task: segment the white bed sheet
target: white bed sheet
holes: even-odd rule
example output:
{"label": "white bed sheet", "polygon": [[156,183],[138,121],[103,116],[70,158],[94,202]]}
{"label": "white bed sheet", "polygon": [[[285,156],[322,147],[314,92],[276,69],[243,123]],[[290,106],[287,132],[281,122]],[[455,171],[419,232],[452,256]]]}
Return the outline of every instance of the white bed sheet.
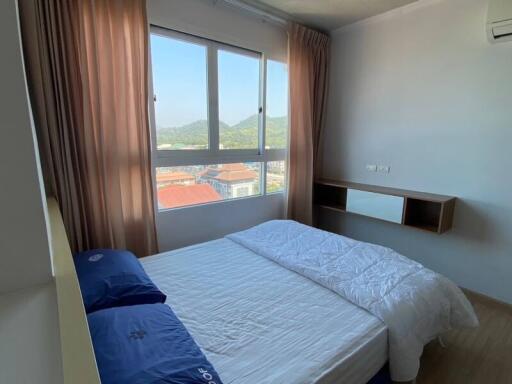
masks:
{"label": "white bed sheet", "polygon": [[168,295],[167,302],[182,321],[218,372],[225,384],[296,384],[305,383],[332,384],[362,384],[367,382],[387,360],[387,328],[379,319],[318,284],[267,259],[228,239],[221,239],[141,259],[146,271],[160,289]]}
{"label": "white bed sheet", "polygon": [[455,328],[478,326],[478,320],[470,303],[460,289],[450,280],[399,254],[391,249],[374,244],[361,242],[336,234],[324,231],[289,220],[272,220],[243,231],[228,235],[228,238],[264,257],[300,274],[333,291],[357,306],[364,308],[384,322],[388,326],[389,362],[391,377],[394,381],[403,382],[415,379],[418,373],[424,345],[443,333]]}

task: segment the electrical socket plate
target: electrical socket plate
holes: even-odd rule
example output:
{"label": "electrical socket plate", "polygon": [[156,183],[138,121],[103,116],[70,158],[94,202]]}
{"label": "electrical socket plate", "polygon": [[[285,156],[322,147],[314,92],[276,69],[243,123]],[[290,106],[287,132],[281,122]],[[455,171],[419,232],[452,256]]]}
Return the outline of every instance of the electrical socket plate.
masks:
{"label": "electrical socket plate", "polygon": [[390,171],[390,166],[383,165],[379,165],[377,168],[377,171],[380,172],[385,173],[389,173]]}

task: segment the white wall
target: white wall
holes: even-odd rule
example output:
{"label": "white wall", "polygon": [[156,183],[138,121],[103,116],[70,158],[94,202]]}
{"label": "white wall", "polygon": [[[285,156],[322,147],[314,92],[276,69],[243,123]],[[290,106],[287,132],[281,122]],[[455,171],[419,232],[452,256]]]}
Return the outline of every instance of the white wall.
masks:
{"label": "white wall", "polygon": [[[418,3],[336,31],[333,35],[333,50],[327,124],[325,132],[324,176],[360,182],[458,196],[453,231],[438,235],[349,215],[344,215],[322,211],[320,224],[325,228],[342,232],[352,237],[389,246],[435,270],[444,274],[465,287],[512,303],[512,43],[491,45],[486,39],[485,26],[488,0],[423,0]],[[384,164],[392,166],[390,175],[365,171],[365,164]]]}
{"label": "white wall", "polygon": [[46,227],[47,218],[46,205],[41,185],[41,176],[35,134],[30,113],[22,59],[16,0],[5,0],[0,2],[0,22],[2,29],[0,36],[0,45],[2,49],[2,57],[0,67],[0,222],[0,293],[50,281],[52,275],[49,245]]}
{"label": "white wall", "polygon": [[62,384],[62,359],[59,338],[59,326],[58,309],[54,282],[0,295],[0,338],[1,342],[0,353],[0,383],[20,384],[25,383],[50,384]]}
{"label": "white wall", "polygon": [[[242,13],[219,2],[215,5],[213,1],[205,0],[148,0],[148,21],[155,25],[219,41],[264,53],[267,58],[283,61],[287,58],[287,32],[282,28]],[[235,231],[241,230],[268,220],[282,218],[284,213],[284,194],[275,194],[266,196],[247,198],[199,206],[158,212],[156,217],[159,248],[163,251],[218,238]]]}
{"label": "white wall", "polygon": [[160,252],[222,237],[226,234],[249,228],[265,221],[282,218],[284,214],[283,194],[278,194],[234,200],[200,206],[164,211],[157,214],[157,227]]}

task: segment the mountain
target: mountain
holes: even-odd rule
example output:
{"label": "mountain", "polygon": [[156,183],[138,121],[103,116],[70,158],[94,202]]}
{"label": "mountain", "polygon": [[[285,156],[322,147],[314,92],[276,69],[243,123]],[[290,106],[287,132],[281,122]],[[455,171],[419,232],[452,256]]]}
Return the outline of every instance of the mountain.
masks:
{"label": "mountain", "polygon": [[266,122],[266,147],[275,148],[287,148],[288,132],[288,119],[287,115],[282,117],[278,117],[272,118],[267,117]]}
{"label": "mountain", "polygon": [[[174,149],[187,148],[206,148],[208,140],[207,120],[199,120],[197,121],[180,127],[162,128],[157,129],[157,142],[159,147],[165,147]],[[219,126],[220,141],[224,149],[235,148],[256,148],[258,141],[257,133],[258,119],[258,115],[254,115],[232,126],[220,121]],[[267,117],[266,122],[267,129],[266,142],[266,147],[277,148],[282,148],[286,147],[287,129],[287,117]]]}

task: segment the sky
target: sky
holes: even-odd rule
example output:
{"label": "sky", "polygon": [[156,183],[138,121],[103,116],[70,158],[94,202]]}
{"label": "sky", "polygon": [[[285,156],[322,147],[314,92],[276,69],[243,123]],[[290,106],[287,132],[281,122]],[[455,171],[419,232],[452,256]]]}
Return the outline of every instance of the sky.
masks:
{"label": "sky", "polygon": [[[154,93],[157,97],[155,109],[157,127],[177,127],[199,120],[207,120],[207,70],[206,47],[152,34],[151,39],[151,49]],[[250,116],[258,113],[259,59],[226,51],[219,50],[218,56],[219,80],[219,119],[230,125],[234,125]],[[285,64],[268,60],[267,65],[267,115],[273,117],[285,116],[287,112],[287,69]]]}

